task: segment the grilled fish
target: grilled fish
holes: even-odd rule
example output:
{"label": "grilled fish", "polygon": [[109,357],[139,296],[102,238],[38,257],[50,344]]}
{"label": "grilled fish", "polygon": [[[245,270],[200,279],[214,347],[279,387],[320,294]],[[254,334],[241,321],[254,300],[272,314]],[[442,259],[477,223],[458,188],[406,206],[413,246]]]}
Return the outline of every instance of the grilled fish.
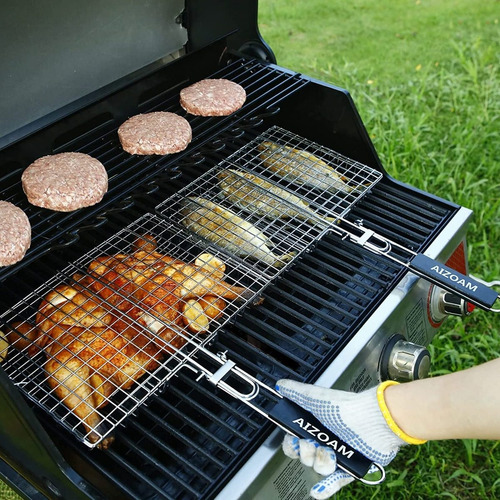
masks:
{"label": "grilled fish", "polygon": [[241,209],[272,219],[287,218],[296,218],[315,224],[320,218],[328,222],[335,222],[335,218],[321,216],[311,209],[306,201],[290,192],[253,174],[241,171],[229,169],[218,173],[219,186],[226,199]]}
{"label": "grilled fish", "polygon": [[256,147],[260,152],[259,156],[267,168],[281,177],[286,180],[300,186],[306,186],[329,192],[334,194],[338,192],[348,193],[355,189],[346,184],[347,179],[339,174],[330,166],[327,163],[308,152],[269,141],[264,141]]}
{"label": "grilled fish", "polygon": [[230,210],[201,197],[190,197],[183,200],[183,206],[181,213],[183,217],[182,222],[185,227],[196,234],[226,249],[232,253],[241,257],[250,257],[264,262],[277,268],[281,268],[294,257],[295,252],[277,256],[271,249],[273,245],[270,239],[251,223],[243,219]]}

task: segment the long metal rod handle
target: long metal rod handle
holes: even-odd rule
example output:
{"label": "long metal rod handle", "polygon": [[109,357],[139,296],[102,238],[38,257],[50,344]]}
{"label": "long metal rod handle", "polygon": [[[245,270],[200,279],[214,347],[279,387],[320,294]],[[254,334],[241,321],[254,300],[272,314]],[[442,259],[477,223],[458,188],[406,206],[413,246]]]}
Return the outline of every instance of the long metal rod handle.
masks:
{"label": "long metal rod handle", "polygon": [[481,283],[486,286],[491,287],[489,288],[496,286],[500,286],[500,279],[493,280],[489,282],[487,282],[484,280],[475,276],[471,275],[470,276],[471,278]]}
{"label": "long metal rod handle", "polygon": [[[498,279],[487,282],[475,276],[471,275],[470,275],[472,279],[476,280],[477,282],[481,283],[486,286],[491,288],[496,287],[500,287],[500,279]],[[491,308],[490,310],[493,312],[500,313],[500,308]],[[499,293],[499,297],[500,299],[500,295]]]}
{"label": "long metal rod handle", "polygon": [[[347,449],[345,444],[337,438],[334,452],[340,452],[340,456],[337,455],[337,467],[350,475],[355,479],[367,485],[377,485],[384,481],[386,477],[386,472],[383,466],[375,462],[372,462],[356,451],[356,466],[351,463],[352,456],[349,456],[351,449]],[[298,438],[311,438],[311,435],[303,433],[297,432],[290,423],[290,419],[284,419],[276,414],[279,410],[278,408],[279,402],[271,411],[271,413],[267,413],[247,399],[238,398],[248,406],[284,431]],[[228,390],[228,384],[221,384],[218,386],[230,395],[234,397],[233,391]],[[374,473],[374,469],[379,472],[379,475],[373,479],[367,479],[363,476]],[[287,400],[277,393],[280,397],[284,404],[296,406],[300,410],[301,408]],[[258,385],[262,385],[271,392],[275,392],[269,387],[256,380]],[[321,428],[315,427],[319,435]],[[335,440],[333,438],[330,444]]]}

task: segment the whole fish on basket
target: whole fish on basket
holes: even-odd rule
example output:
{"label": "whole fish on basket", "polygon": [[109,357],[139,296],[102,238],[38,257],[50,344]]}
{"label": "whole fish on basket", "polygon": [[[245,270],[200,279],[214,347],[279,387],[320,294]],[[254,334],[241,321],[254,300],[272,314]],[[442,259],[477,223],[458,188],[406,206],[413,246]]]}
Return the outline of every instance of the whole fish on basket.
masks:
{"label": "whole fish on basket", "polygon": [[265,166],[271,171],[284,179],[297,185],[310,187],[335,194],[339,192],[349,193],[355,189],[347,184],[348,179],[337,172],[324,161],[309,152],[282,145],[269,141],[264,141],[256,147],[260,152],[259,156]]}
{"label": "whole fish on basket", "polygon": [[270,219],[279,219],[296,218],[316,225],[319,219],[329,222],[335,222],[336,218],[323,216],[312,210],[304,199],[275,184],[250,173],[237,170],[229,169],[218,173],[219,186],[225,198],[239,208]]}
{"label": "whole fish on basket", "polygon": [[243,219],[230,210],[201,197],[188,197],[182,201],[182,223],[187,229],[200,236],[241,257],[250,257],[277,268],[281,268],[295,256],[295,252],[279,255],[275,254],[271,249],[274,245],[270,239],[251,223]]}

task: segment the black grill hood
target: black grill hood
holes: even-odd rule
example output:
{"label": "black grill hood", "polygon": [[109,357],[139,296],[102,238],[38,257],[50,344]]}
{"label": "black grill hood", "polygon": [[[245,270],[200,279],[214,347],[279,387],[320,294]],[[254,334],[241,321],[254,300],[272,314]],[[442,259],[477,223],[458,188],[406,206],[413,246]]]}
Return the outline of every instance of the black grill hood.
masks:
{"label": "black grill hood", "polygon": [[200,49],[221,38],[228,37],[228,49],[239,51],[273,62],[274,58],[272,52],[259,35],[257,25],[257,0],[240,0],[236,10],[231,0],[206,1],[202,0],[149,0],[142,2],[131,0],[91,0],[83,2],[60,0],[22,0],[14,3],[1,0],[0,43],[2,50],[0,57],[0,118],[0,149],[102,97],[190,52]]}

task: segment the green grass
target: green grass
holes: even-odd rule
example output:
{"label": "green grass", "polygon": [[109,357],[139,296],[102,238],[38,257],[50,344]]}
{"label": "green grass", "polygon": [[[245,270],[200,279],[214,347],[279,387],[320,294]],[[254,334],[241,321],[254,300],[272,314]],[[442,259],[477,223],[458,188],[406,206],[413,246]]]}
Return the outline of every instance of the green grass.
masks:
{"label": "green grass", "polygon": [[420,68],[425,70],[452,58],[451,43],[483,40],[487,45],[498,38],[499,0],[377,0],[352,0],[343,2],[336,0],[261,0],[259,25],[264,37],[272,46],[280,64],[320,78],[323,68],[331,68],[337,84],[342,85],[345,76],[344,65],[354,64],[361,82],[371,81],[390,86],[397,82],[406,82]]}
{"label": "green grass", "polygon": [[[322,0],[303,2],[285,0],[260,0],[260,24],[262,35],[273,48],[279,64],[345,88],[351,93],[383,164],[389,174],[402,181],[472,209],[475,215],[468,233],[468,254],[471,273],[489,281],[500,277],[500,74],[499,18],[500,1],[451,0],[383,1],[356,0],[348,2]],[[428,499],[439,498],[462,499],[500,498],[500,444],[488,441],[460,440],[428,443],[420,447],[406,446],[388,468],[388,477],[382,485],[375,487],[353,484],[343,489],[337,496],[338,500],[379,498],[388,499]],[[500,356],[500,316],[477,310],[467,319],[449,318],[430,346],[433,361],[432,376],[463,369]]]}

